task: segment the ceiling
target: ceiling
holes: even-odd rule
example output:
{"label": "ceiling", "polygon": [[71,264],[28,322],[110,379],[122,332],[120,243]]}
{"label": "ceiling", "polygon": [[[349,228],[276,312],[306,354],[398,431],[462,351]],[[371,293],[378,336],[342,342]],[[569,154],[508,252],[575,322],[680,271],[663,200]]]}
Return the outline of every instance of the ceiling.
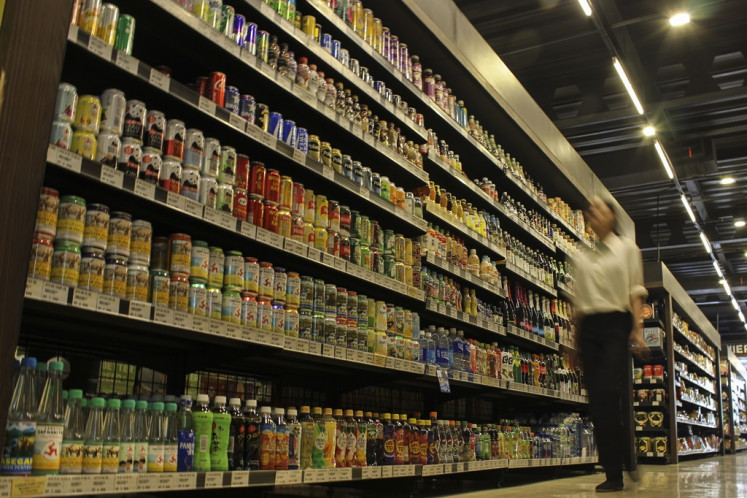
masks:
{"label": "ceiling", "polygon": [[[746,311],[747,285],[741,280],[747,272],[747,228],[734,228],[735,219],[747,218],[747,90],[747,8],[742,0],[589,0],[594,16],[586,18],[577,0],[455,0],[459,7],[635,221],[637,241],[646,260],[663,260],[726,340],[747,340],[747,333],[724,292],[707,253],[680,200],[680,194],[663,169],[650,139],[640,133],[646,119],[637,113],[612,65],[612,54],[618,55],[676,170],[681,185],[696,210],[696,216],[707,235],[737,300]],[[674,28],[667,17],[679,11],[690,12],[692,23]],[[736,178],[736,184],[726,187],[719,182],[726,175]]]}

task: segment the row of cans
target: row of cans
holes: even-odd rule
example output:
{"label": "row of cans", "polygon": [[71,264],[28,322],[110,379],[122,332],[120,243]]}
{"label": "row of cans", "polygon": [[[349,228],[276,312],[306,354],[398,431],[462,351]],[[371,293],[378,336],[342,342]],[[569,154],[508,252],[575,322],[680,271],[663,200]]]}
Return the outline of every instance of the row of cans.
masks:
{"label": "row of cans", "polygon": [[125,14],[120,15],[118,6],[110,3],[104,3],[100,0],[74,0],[71,16],[71,24],[79,26],[79,28],[93,36],[99,38],[109,45],[131,56],[134,42],[135,20],[132,16]]}

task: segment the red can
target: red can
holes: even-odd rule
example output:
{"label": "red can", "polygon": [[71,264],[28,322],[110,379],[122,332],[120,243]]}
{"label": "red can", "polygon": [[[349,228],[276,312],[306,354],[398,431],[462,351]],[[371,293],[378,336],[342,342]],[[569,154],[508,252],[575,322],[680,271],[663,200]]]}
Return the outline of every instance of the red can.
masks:
{"label": "red can", "polygon": [[265,200],[277,206],[279,204],[280,196],[280,175],[277,169],[268,169],[265,180]]}
{"label": "red can", "polygon": [[304,222],[302,216],[292,215],[291,226],[291,231],[290,238],[299,242],[304,242]]}
{"label": "red can", "polygon": [[279,206],[286,209],[290,210],[292,206],[293,192],[293,182],[291,176],[281,176],[280,181],[280,187]]}
{"label": "red can", "polygon": [[291,211],[292,215],[297,216],[303,217],[305,213],[305,207],[304,196],[305,190],[303,184],[294,181],[293,185],[293,189],[291,207]]}
{"label": "red can", "polygon": [[226,74],[219,72],[212,72],[209,77],[208,84],[209,82],[208,91],[209,93],[208,98],[223,108],[225,101],[226,79]]}
{"label": "red can", "polygon": [[340,243],[339,256],[346,261],[350,261],[350,241],[349,237],[341,235],[340,238]]}
{"label": "red can", "polygon": [[328,200],[328,212],[329,228],[334,231],[339,233],[340,229],[340,205],[338,201],[334,200]]}
{"label": "red can", "polygon": [[664,372],[663,365],[658,365],[658,364],[653,366],[653,378],[657,380],[663,380],[664,374]]}
{"label": "red can", "polygon": [[249,194],[249,197],[247,211],[247,220],[255,225],[260,227],[264,227],[264,205],[261,196],[254,194]]}
{"label": "red can", "polygon": [[284,208],[278,209],[278,232],[281,236],[291,238],[292,222],[292,216],[289,210]]}
{"label": "red can", "polygon": [[248,194],[246,190],[238,187],[234,189],[233,206],[233,215],[239,219],[245,221],[247,220],[248,210]]}
{"label": "red can", "polygon": [[340,236],[338,232],[330,231],[328,229],[327,245],[326,252],[335,256],[340,256]]}
{"label": "red can", "polygon": [[199,95],[204,97],[208,97],[209,80],[208,77],[202,76],[197,78],[194,85],[194,89]]}
{"label": "red can", "polygon": [[263,199],[265,195],[265,183],[266,169],[264,163],[257,161],[252,161],[251,164],[250,176],[248,189],[250,193],[258,195]]}
{"label": "red can", "polygon": [[264,228],[274,233],[278,233],[279,228],[278,225],[278,211],[277,206],[272,203],[268,201],[264,201]]}
{"label": "red can", "polygon": [[652,365],[644,365],[643,368],[643,375],[644,379],[649,380],[651,380],[653,372],[653,368]]}
{"label": "red can", "polygon": [[250,168],[249,157],[244,154],[237,154],[237,162],[236,173],[234,182],[234,186],[239,189],[248,190],[249,186],[249,180]]}

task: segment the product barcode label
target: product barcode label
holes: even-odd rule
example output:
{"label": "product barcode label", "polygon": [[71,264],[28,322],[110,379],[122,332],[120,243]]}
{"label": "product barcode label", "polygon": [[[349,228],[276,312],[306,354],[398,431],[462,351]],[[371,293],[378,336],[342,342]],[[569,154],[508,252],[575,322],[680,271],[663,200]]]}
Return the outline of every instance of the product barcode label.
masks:
{"label": "product barcode label", "polygon": [[81,169],[82,160],[81,156],[57,146],[53,145],[48,146],[47,161],[54,164],[77,173],[80,173]]}
{"label": "product barcode label", "polygon": [[97,307],[97,296],[99,295],[87,290],[76,288],[73,292],[73,305],[77,307],[90,310],[95,311]]}
{"label": "product barcode label", "polygon": [[184,198],[184,210],[189,214],[196,217],[201,218],[203,217],[203,205],[199,202],[189,198]]}
{"label": "product barcode label", "polygon": [[167,195],[166,204],[171,207],[178,210],[183,211],[185,210],[185,205],[184,200],[185,202],[186,197],[171,191],[167,191]]}
{"label": "product barcode label", "polygon": [[121,51],[117,51],[115,64],[122,69],[132,74],[137,75],[139,62],[138,60],[128,55]]}
{"label": "product barcode label", "polygon": [[275,136],[271,135],[268,133],[262,133],[260,136],[260,140],[263,144],[272,149],[275,149],[277,145],[277,139]]}
{"label": "product barcode label", "polygon": [[108,166],[102,165],[101,167],[100,180],[101,182],[121,189],[123,185],[124,173],[120,171]]}
{"label": "product barcode label", "polygon": [[53,302],[59,304],[67,304],[70,288],[68,286],[51,282],[45,282],[42,293],[42,300]]}
{"label": "product barcode label", "polygon": [[306,154],[300,150],[298,149],[293,149],[293,153],[292,156],[295,161],[301,163],[301,164],[305,164],[306,158]]}
{"label": "product barcode label", "polygon": [[135,179],[134,189],[134,193],[139,196],[150,200],[154,200],[155,196],[155,184],[139,179]]}
{"label": "product barcode label", "polygon": [[238,129],[242,132],[246,132],[247,121],[241,117],[234,113],[230,113],[229,118],[229,123]]}
{"label": "product barcode label", "polygon": [[216,109],[216,103],[209,99],[205,97],[199,95],[198,103],[198,107],[203,111],[211,115],[215,115]]}
{"label": "product barcode label", "polygon": [[170,89],[170,77],[162,73],[153,67],[150,72],[149,78],[149,82],[153,85],[162,90],[168,93]]}
{"label": "product barcode label", "polygon": [[96,36],[92,35],[89,37],[88,50],[96,55],[109,61],[111,60],[112,52],[113,47],[105,42],[101,39]]}

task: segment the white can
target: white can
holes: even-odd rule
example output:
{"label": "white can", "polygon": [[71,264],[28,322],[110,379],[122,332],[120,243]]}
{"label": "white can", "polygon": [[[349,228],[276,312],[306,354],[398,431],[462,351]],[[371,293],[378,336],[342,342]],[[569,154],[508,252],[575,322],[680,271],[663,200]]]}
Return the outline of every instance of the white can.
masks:
{"label": "white can", "polygon": [[163,188],[172,192],[179,193],[181,186],[182,166],[178,159],[167,157],[163,159],[159,176],[159,185]]}
{"label": "white can", "polygon": [[122,144],[118,164],[118,169],[124,172],[125,175],[134,178],[138,177],[142,161],[143,152],[140,141],[132,138],[124,138]]}
{"label": "white can", "polygon": [[97,149],[95,157],[95,160],[100,162],[104,165],[110,166],[116,168],[118,164],[119,157],[121,156],[122,144],[118,135],[116,132],[108,131],[101,131],[98,136],[97,141]]}
{"label": "white can", "polygon": [[201,178],[199,170],[191,166],[188,166],[183,169],[181,182],[180,193],[185,196],[193,200],[198,201],[200,200],[200,182]]}
{"label": "white can", "polygon": [[101,131],[108,131],[120,136],[123,132],[124,122],[127,104],[124,92],[117,89],[112,88],[104,90],[101,95],[102,115],[100,127]]}
{"label": "white can", "polygon": [[151,224],[149,221],[137,219],[132,222],[130,253],[130,262],[142,264],[148,266],[150,265],[153,232]]}
{"label": "white can", "polygon": [[186,129],[185,143],[184,158],[183,162],[185,166],[191,166],[201,170],[203,164],[203,159],[205,144],[204,136],[202,131],[197,129]]}
{"label": "white can", "polygon": [[139,176],[140,179],[157,185],[163,161],[159,149],[151,147],[146,147],[143,151],[142,161]]}
{"label": "white can", "polygon": [[145,103],[141,101],[132,99],[126,102],[126,109],[122,133],[122,138],[133,138],[142,143],[144,129],[144,125],[147,112]]}
{"label": "white can", "polygon": [[217,138],[208,137],[204,139],[205,145],[204,151],[203,166],[201,172],[203,176],[207,176],[215,178],[218,177],[220,170],[221,150],[221,146]]}
{"label": "white can", "polygon": [[218,184],[215,177],[202,176],[200,180],[199,201],[204,205],[216,209],[217,207],[217,196]]}

